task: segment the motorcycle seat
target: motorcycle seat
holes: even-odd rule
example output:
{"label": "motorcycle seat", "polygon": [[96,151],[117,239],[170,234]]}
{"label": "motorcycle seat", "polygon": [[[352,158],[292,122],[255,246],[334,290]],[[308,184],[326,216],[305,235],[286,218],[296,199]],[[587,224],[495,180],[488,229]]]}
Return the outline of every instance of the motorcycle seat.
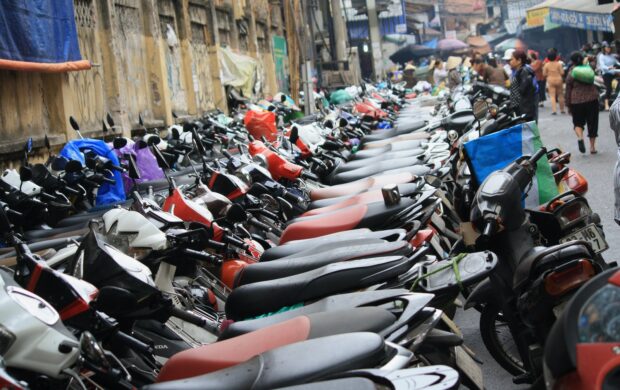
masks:
{"label": "motorcycle seat", "polygon": [[290,241],[283,245],[275,246],[264,251],[260,258],[261,262],[269,261],[289,256],[309,249],[313,249],[320,245],[324,245],[325,243],[336,242],[353,239],[366,239],[364,240],[380,239],[386,241],[399,241],[404,238],[406,231],[402,229],[395,229],[375,231],[374,232],[367,229],[354,229],[352,230],[339,232],[319,237],[302,240]]}
{"label": "motorcycle seat", "polygon": [[108,208],[110,209],[101,209],[96,211],[90,212],[86,212],[69,216],[60,220],[60,221],[54,226],[58,228],[63,227],[69,227],[75,225],[80,225],[89,221],[95,218],[99,218],[113,207]]}
{"label": "motorcycle seat", "polygon": [[243,363],[208,374],[174,381],[162,382],[142,387],[147,390],[175,390],[180,389],[191,390],[250,389],[254,390],[269,389],[317,380],[333,374],[354,369],[373,367],[379,365],[385,357],[385,344],[381,336],[367,332],[358,332],[324,337],[291,344],[265,352]]}
{"label": "motorcycle seat", "polygon": [[332,177],[330,184],[335,185],[343,184],[353,182],[373,175],[397,173],[410,173],[417,176],[422,176],[430,172],[430,168],[424,165],[411,165],[411,159],[400,159],[382,162],[347,172],[340,173]]}
{"label": "motorcycle seat", "polygon": [[403,141],[420,140],[427,140],[430,138],[430,134],[425,132],[414,132],[416,133],[411,133],[397,136],[376,141],[368,142],[363,143],[364,150],[365,149],[380,147],[397,142]]}
{"label": "motorcycle seat", "polygon": [[59,238],[69,236],[81,235],[87,231],[88,220],[80,224],[71,226],[48,229],[42,229],[32,230],[24,232],[24,240],[29,243],[35,242],[43,240],[48,240],[54,238]]}
{"label": "motorcycle seat", "polygon": [[387,242],[378,239],[374,240],[367,240],[363,239],[331,243],[283,258],[272,261],[254,263],[243,268],[237,275],[235,281],[235,286],[239,286],[262,281],[275,279],[302,273],[333,263],[355,259],[387,255],[401,255],[406,256],[411,254],[412,250],[411,246],[405,241]]}
{"label": "motorcycle seat", "polygon": [[205,374],[242,363],[261,353],[286,345],[301,341],[339,334],[355,332],[370,332],[377,333],[386,328],[396,321],[396,317],[385,309],[374,307],[366,307],[300,316],[250,332],[210,344],[176,353],[164,364],[157,378],[157,382],[162,382],[192,377]]}
{"label": "motorcycle seat", "polygon": [[403,172],[400,173],[392,174],[385,174],[368,177],[352,182],[340,185],[316,189],[310,192],[310,196],[311,200],[315,200],[324,199],[347,195],[355,194],[361,191],[379,187],[389,184],[398,184],[411,182],[417,177],[411,173]]}
{"label": "motorcycle seat", "polygon": [[[359,193],[359,194],[321,200],[310,203],[308,207],[309,210],[301,215],[306,216],[316,215],[350,206],[357,204],[366,204],[381,201],[383,200],[382,190],[377,188]],[[417,191],[423,183],[421,180],[414,183],[407,183],[398,185],[399,191],[402,194],[411,194]]]}
{"label": "motorcycle seat", "polygon": [[371,132],[371,134],[364,137],[364,142],[369,142],[383,140],[394,137],[407,134],[420,129],[426,125],[426,121],[417,121],[399,125],[399,126],[384,130],[376,130]]}
{"label": "motorcycle seat", "polygon": [[364,227],[377,230],[391,227],[388,222],[397,214],[409,207],[416,205],[417,200],[410,198],[403,198],[398,204],[391,206],[387,206],[383,201],[366,204],[358,204],[322,214],[305,217],[299,217],[292,220],[285,229],[280,237],[280,243],[282,244],[288,241],[317,237],[339,231],[349,230],[353,228]]}
{"label": "motorcycle seat", "polygon": [[537,246],[526,252],[515,270],[513,280],[513,288],[518,289],[524,286],[533,274],[536,275],[541,273],[548,269],[564,263],[570,260],[588,258],[592,258],[593,254],[583,242],[570,241],[568,242],[548,247]]}
{"label": "motorcycle seat", "polygon": [[424,149],[415,149],[408,151],[401,151],[388,153],[378,156],[338,164],[338,165],[330,174],[332,176],[339,173],[345,172],[388,161],[409,159],[412,163],[410,164],[421,164],[424,160]]}
{"label": "motorcycle seat", "polygon": [[219,340],[226,339],[267,327],[302,315],[307,316],[316,313],[321,313],[345,310],[358,307],[375,306],[386,303],[402,302],[406,301],[414,306],[412,310],[418,311],[425,307],[432,299],[433,295],[429,294],[415,293],[411,293],[407,290],[403,289],[389,289],[385,290],[366,291],[334,295],[322,299],[313,303],[294,309],[255,319],[234,322],[220,332]]}
{"label": "motorcycle seat", "polygon": [[233,290],[227,300],[225,307],[227,318],[234,320],[239,320],[279,310],[284,307],[322,298],[329,295],[367,287],[380,282],[389,280],[409,270],[412,265],[413,260],[399,256],[388,256],[376,258],[356,260],[331,264],[316,269],[292,276],[244,285]]}
{"label": "motorcycle seat", "polygon": [[419,149],[424,145],[426,141],[416,140],[406,141],[396,142],[391,144],[387,144],[380,147],[372,148],[368,149],[360,150],[350,156],[349,161],[352,161],[360,159],[364,159],[372,157],[380,156],[386,153],[405,151]]}
{"label": "motorcycle seat", "polygon": [[385,370],[371,369],[357,370],[335,375],[332,379],[282,388],[277,390],[338,390],[347,389],[366,390],[391,389],[421,389],[428,390],[451,389],[457,388],[459,383],[459,373],[453,368],[446,366],[435,365],[433,366],[428,366],[395,370]]}

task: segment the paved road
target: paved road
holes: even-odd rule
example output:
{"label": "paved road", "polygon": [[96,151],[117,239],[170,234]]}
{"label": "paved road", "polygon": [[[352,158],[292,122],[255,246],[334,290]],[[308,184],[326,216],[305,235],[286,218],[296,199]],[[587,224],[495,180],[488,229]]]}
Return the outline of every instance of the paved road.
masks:
{"label": "paved road", "polygon": [[[620,241],[619,237],[620,229],[613,221],[614,200],[613,191],[613,170],[616,159],[616,146],[613,134],[609,126],[608,112],[600,112],[599,123],[598,154],[594,155],[579,153],[575,136],[572,130],[572,123],[570,115],[562,115],[552,116],[550,107],[547,103],[546,107],[540,109],[540,115],[539,126],[543,142],[548,148],[559,147],[563,150],[572,152],[571,166],[578,170],[588,179],[589,187],[587,197],[592,209],[600,215],[603,223],[606,236],[610,249],[603,254],[607,260],[620,260]],[[477,312],[473,311],[457,313],[457,323],[461,328],[467,343],[484,363],[483,368],[486,388],[507,390],[512,389],[523,389],[527,387],[514,385],[509,374],[496,364],[486,350],[479,335],[478,318]]]}

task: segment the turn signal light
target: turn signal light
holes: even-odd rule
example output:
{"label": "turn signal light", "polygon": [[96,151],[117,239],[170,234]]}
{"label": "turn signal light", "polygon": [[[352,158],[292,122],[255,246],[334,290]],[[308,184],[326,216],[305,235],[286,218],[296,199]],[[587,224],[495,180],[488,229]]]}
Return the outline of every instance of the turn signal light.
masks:
{"label": "turn signal light", "polygon": [[582,259],[566,268],[552,272],[545,277],[544,286],[547,293],[554,297],[560,296],[573,289],[583,284],[595,275],[595,271],[590,261],[586,259]]}

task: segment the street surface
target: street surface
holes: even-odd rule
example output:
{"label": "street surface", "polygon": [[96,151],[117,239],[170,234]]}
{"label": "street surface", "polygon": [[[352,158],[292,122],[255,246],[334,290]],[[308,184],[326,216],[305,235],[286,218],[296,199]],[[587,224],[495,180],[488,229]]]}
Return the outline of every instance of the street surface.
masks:
{"label": "street surface", "polygon": [[[540,108],[539,118],[539,127],[543,143],[548,149],[559,147],[564,151],[572,152],[571,166],[583,174],[589,182],[589,189],[586,195],[591,208],[601,216],[605,234],[610,247],[603,255],[607,261],[620,261],[620,242],[619,238],[620,228],[613,220],[614,212],[613,171],[617,156],[617,149],[613,133],[609,126],[609,112],[601,112],[599,118],[599,137],[597,141],[598,154],[594,155],[589,154],[589,145],[586,137],[587,154],[582,154],[578,151],[576,137],[573,130],[571,115],[565,114],[551,115],[550,103],[547,101],[544,108]],[[513,385],[511,376],[496,363],[486,350],[480,336],[478,322],[479,316],[477,311],[471,309],[466,312],[460,310],[455,318],[463,333],[466,344],[476,353],[478,358],[484,362],[482,367],[485,381],[485,388],[506,390],[513,389],[524,389],[528,387]]]}

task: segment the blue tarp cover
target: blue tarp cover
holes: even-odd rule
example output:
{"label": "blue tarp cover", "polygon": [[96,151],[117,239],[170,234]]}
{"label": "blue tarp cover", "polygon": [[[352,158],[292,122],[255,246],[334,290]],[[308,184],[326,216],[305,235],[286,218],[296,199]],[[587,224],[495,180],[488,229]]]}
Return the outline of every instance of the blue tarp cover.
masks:
{"label": "blue tarp cover", "polygon": [[[86,160],[82,151],[90,150],[101,156],[111,160],[114,165],[120,165],[117,157],[110,146],[101,140],[84,138],[84,139],[70,140],[62,149],[59,154],[67,159],[80,161],[84,165]],[[116,181],[114,185],[104,183],[98,190],[96,205],[98,206],[115,203],[126,199],[121,173],[114,170],[114,178]]]}
{"label": "blue tarp cover", "polygon": [[0,59],[28,62],[43,63],[61,63],[81,60],[76,27],[74,16],[73,0],[0,0]]}

